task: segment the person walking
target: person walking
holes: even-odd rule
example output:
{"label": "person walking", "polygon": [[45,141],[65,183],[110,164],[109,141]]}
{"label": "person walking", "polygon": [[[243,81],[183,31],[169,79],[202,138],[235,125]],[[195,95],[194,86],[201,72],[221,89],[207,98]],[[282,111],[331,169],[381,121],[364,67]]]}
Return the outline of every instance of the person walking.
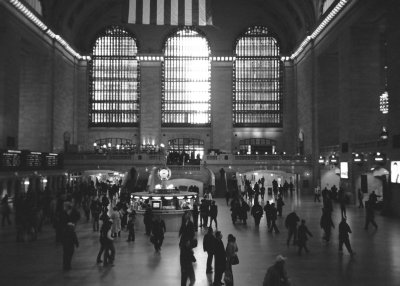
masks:
{"label": "person walking", "polygon": [[197,239],[195,239],[195,234],[194,225],[192,221],[191,220],[191,213],[190,211],[186,211],[182,217],[182,221],[181,226],[179,230],[179,234],[180,240],[179,245],[185,245],[188,241],[192,251],[192,262],[196,262],[196,258],[194,256],[193,248],[198,246],[197,245]]}
{"label": "person walking", "polygon": [[375,217],[374,208],[372,202],[369,200],[368,200],[365,205],[366,213],[365,230],[368,230],[368,227],[370,223],[376,228],[377,230],[378,226],[375,221]]}
{"label": "person walking", "polygon": [[181,286],[187,286],[187,282],[188,278],[190,282],[189,286],[194,285],[195,281],[195,275],[194,271],[192,257],[193,259],[193,252],[190,243],[190,241],[185,241],[185,242],[179,245],[180,249],[180,255],[181,277]]}
{"label": "person walking", "polygon": [[267,226],[268,230],[271,226],[271,205],[269,201],[267,199],[267,201],[264,207],[264,211],[266,216],[267,224]]}
{"label": "person walking", "polygon": [[275,231],[275,233],[279,233],[279,230],[276,225],[277,215],[277,210],[274,203],[272,203],[270,208],[271,214],[271,225],[268,232],[271,233],[273,232],[271,231]]}
{"label": "person walking", "polygon": [[338,198],[340,205],[341,212],[342,218],[347,218],[346,215],[346,197],[344,189],[341,187],[340,186],[338,193]]}
{"label": "person walking", "polygon": [[153,220],[153,214],[150,206],[148,206],[145,211],[143,218],[144,226],[145,224],[145,231],[146,235],[150,235],[151,233],[152,224]]}
{"label": "person walking", "polygon": [[210,217],[210,228],[212,225],[213,220],[215,223],[215,228],[218,229],[217,218],[218,212],[218,208],[214,200],[213,201],[212,199],[209,213]]}
{"label": "person walking", "polygon": [[215,269],[213,286],[219,286],[223,284],[221,280],[224,272],[226,268],[226,253],[224,245],[222,239],[222,233],[218,230],[215,235],[216,235],[216,240],[215,238],[214,245],[215,265]]}
{"label": "person walking", "polygon": [[309,249],[308,249],[306,244],[308,239],[308,236],[312,237],[312,235],[305,224],[305,219],[301,220],[301,224],[298,228],[298,255],[301,255],[302,249],[304,248],[307,254],[308,252],[309,254]]}
{"label": "person walking", "polygon": [[63,234],[62,242],[63,246],[63,269],[66,270],[70,270],[71,268],[71,263],[74,250],[75,247],[78,248],[79,244],[77,236],[74,229],[74,224],[70,222],[71,223],[68,223]]}
{"label": "person walking", "polygon": [[276,202],[276,207],[278,216],[282,217],[282,210],[284,205],[285,205],[284,203],[282,194],[278,195],[278,198]]}
{"label": "person walking", "polygon": [[251,214],[254,218],[256,228],[257,227],[258,227],[260,223],[260,221],[263,215],[263,209],[260,205],[257,199],[256,201],[255,199],[254,204],[251,210]]}
{"label": "person walking", "polygon": [[214,252],[213,246],[215,242],[213,241],[216,239],[214,235],[212,227],[209,227],[207,232],[203,239],[203,248],[204,252],[207,252],[207,257],[206,272],[207,274],[213,272],[212,263]]}
{"label": "person walking", "polygon": [[166,233],[166,226],[164,220],[162,220],[160,215],[157,215],[153,222],[152,227],[152,232],[151,230],[152,236],[152,241],[154,245],[155,250],[158,254],[160,252],[162,244],[163,244],[164,236],[165,231]]}
{"label": "person walking", "polygon": [[364,208],[363,197],[363,193],[359,187],[357,194],[358,194],[359,208]]}
{"label": "person walking", "polygon": [[269,267],[264,277],[263,284],[263,286],[290,286],[290,282],[287,273],[285,266],[286,257],[281,256],[283,255],[278,255],[275,260],[275,264]]}
{"label": "person walking", "polygon": [[9,226],[10,225],[11,225],[10,215],[11,211],[8,203],[8,199],[9,197],[7,193],[2,199],[1,202],[2,221],[2,226],[4,227],[5,225],[6,220]]}
{"label": "person walking", "polygon": [[128,237],[127,242],[134,241],[135,241],[135,228],[136,212],[133,210],[131,214],[129,215],[128,224],[127,222]]}
{"label": "person walking", "polygon": [[342,219],[339,225],[339,252],[342,252],[343,250],[343,244],[345,245],[349,253],[353,256],[355,253],[352,249],[350,244],[349,233],[352,233],[350,226],[347,224],[346,219],[347,218],[342,218]]}
{"label": "person walking", "polygon": [[201,220],[200,227],[207,227],[208,223],[209,210],[209,206],[207,202],[206,203],[206,199],[202,199],[201,201],[200,208],[200,212]]}
{"label": "person walking", "polygon": [[315,187],[314,192],[314,202],[320,202],[321,190],[320,186],[319,185]]}
{"label": "person walking", "polygon": [[287,247],[288,245],[289,247],[292,236],[293,236],[293,245],[296,245],[297,243],[297,224],[300,220],[300,219],[296,213],[297,212],[293,211],[286,217],[285,221],[285,225],[288,230]]}
{"label": "person walking", "polygon": [[331,211],[325,208],[322,208],[322,215],[320,221],[320,227],[324,230],[324,234],[323,239],[327,242],[331,241],[330,240],[331,234],[331,229],[335,227],[331,217]]}

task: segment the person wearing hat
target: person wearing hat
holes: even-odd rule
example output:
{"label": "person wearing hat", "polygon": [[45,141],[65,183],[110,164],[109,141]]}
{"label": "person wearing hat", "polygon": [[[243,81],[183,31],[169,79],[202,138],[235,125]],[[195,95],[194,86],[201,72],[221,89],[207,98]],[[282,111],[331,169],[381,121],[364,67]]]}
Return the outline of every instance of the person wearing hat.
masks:
{"label": "person wearing hat", "polygon": [[278,255],[275,260],[275,264],[269,267],[267,270],[265,277],[264,276],[263,286],[289,286],[290,282],[288,278],[285,266],[286,257],[281,256],[283,255]]}

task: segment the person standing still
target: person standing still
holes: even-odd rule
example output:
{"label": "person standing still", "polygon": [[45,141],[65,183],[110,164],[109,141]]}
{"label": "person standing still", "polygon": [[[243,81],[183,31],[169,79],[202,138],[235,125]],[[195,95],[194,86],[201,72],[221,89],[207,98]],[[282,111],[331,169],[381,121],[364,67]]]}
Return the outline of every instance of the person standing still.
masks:
{"label": "person standing still", "polygon": [[375,217],[374,208],[372,203],[369,199],[365,204],[366,214],[365,230],[368,230],[368,227],[370,223],[376,228],[377,230],[378,226],[375,221]]}
{"label": "person standing still", "polygon": [[251,215],[254,217],[255,225],[256,226],[258,227],[260,223],[260,221],[263,215],[263,208],[262,208],[257,200],[255,200],[254,203],[254,205],[251,210]]}
{"label": "person standing still", "polygon": [[215,228],[218,229],[217,218],[218,212],[218,208],[214,200],[212,200],[211,203],[210,210],[209,215],[210,213],[210,228],[212,225],[213,220],[215,223]]}
{"label": "person standing still", "polygon": [[203,248],[204,252],[207,252],[207,257],[206,272],[207,274],[212,273],[213,269],[212,266],[212,262],[214,254],[213,246],[215,242],[213,241],[216,239],[214,235],[213,230],[211,227],[209,227],[207,232],[203,239]]}
{"label": "person standing still", "polygon": [[214,253],[215,257],[215,269],[213,286],[219,286],[223,284],[222,281],[222,277],[224,272],[226,268],[226,253],[224,245],[222,239],[222,233],[218,230],[215,235],[216,235],[216,238],[214,242],[214,247],[213,247],[215,251]]}

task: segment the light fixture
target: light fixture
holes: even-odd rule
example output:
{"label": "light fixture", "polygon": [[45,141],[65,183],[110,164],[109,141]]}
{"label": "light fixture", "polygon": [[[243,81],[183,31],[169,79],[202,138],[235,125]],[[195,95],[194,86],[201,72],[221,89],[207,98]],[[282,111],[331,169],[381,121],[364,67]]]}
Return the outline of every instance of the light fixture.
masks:
{"label": "light fixture", "polygon": [[319,164],[325,164],[325,160],[321,154],[318,161]]}
{"label": "light fixture", "polygon": [[314,39],[318,37],[318,36],[325,28],[337,15],[345,6],[348,2],[351,2],[348,0],[340,0],[339,2],[331,11],[311,34],[306,37],[297,49],[290,57],[290,59],[294,59],[304,50],[305,46],[309,43]]}
{"label": "light fixture", "polygon": [[380,134],[379,137],[380,140],[384,141],[388,140],[388,135],[389,135],[385,126],[382,126],[382,129]]}

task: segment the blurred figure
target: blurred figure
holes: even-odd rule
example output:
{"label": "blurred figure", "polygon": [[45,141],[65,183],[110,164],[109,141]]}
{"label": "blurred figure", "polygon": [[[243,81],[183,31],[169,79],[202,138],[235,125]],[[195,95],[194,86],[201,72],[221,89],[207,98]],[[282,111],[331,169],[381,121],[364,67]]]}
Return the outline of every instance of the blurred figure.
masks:
{"label": "blurred figure", "polygon": [[342,252],[343,250],[343,245],[344,243],[348,251],[351,255],[354,255],[355,253],[352,249],[350,243],[349,237],[349,233],[352,233],[350,226],[347,224],[346,219],[347,218],[342,218],[341,222],[339,225],[339,252]]}
{"label": "blurred figure", "polygon": [[281,256],[283,255],[279,255],[276,257],[275,264],[271,266],[267,269],[267,271],[265,277],[264,276],[263,286],[290,286],[290,281],[289,281],[285,266],[286,257]]}
{"label": "blurred figure", "polygon": [[79,244],[77,236],[75,232],[74,225],[72,222],[68,223],[66,228],[63,234],[62,242],[63,246],[63,269],[66,270],[70,270],[71,268],[71,263],[74,250],[75,247],[79,248]]}

